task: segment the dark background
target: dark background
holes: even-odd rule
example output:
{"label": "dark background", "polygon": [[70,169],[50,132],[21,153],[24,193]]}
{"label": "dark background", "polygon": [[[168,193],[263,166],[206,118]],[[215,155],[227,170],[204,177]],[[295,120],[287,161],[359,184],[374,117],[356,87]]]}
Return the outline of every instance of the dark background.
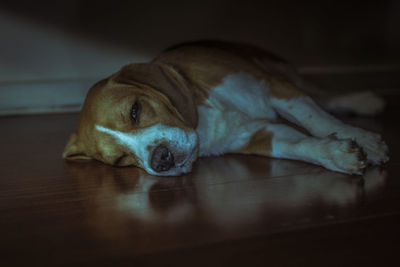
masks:
{"label": "dark background", "polygon": [[41,1],[21,0],[3,0],[0,4],[0,8],[10,13],[30,18],[60,30],[72,33],[102,42],[119,44],[129,48],[151,53],[155,53],[171,44],[184,41],[211,38],[246,41],[257,44],[281,54],[300,66],[309,65],[384,64],[394,64],[400,62],[400,53],[398,48],[400,44],[400,1],[375,1],[371,0],[357,1],[353,0],[343,1],[314,1],[274,0],[266,1],[244,0],[162,1],[124,1],[120,0],[104,1],[82,0]]}
{"label": "dark background", "polygon": [[383,94],[398,92],[400,85],[400,1],[394,0],[334,1],[256,0],[150,1],[126,1],[118,0],[104,1],[82,0],[37,1],[25,0],[0,0],[0,115],[30,114],[79,111],[87,91],[91,85],[117,71],[126,64],[150,60],[166,48],[177,43],[202,39],[219,39],[252,43],[268,49],[292,62],[307,79],[321,88],[337,91],[373,90]]}

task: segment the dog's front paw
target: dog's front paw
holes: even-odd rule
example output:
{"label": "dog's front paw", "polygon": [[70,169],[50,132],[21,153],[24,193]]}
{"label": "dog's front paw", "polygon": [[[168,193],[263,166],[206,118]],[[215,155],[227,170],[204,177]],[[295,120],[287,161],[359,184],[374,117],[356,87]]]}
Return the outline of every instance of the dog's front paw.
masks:
{"label": "dog's front paw", "polygon": [[376,165],[380,165],[387,162],[389,159],[388,153],[389,151],[388,147],[380,135],[370,132],[364,131],[354,136],[356,141],[363,149],[367,155],[368,164],[369,163]]}
{"label": "dog's front paw", "polygon": [[362,147],[358,145],[355,141],[349,139],[343,140],[336,140],[328,139],[329,141],[327,144],[327,150],[328,152],[322,161],[324,166],[329,169],[340,172],[351,174],[357,174],[361,175],[366,167],[367,163],[366,155],[364,152]]}

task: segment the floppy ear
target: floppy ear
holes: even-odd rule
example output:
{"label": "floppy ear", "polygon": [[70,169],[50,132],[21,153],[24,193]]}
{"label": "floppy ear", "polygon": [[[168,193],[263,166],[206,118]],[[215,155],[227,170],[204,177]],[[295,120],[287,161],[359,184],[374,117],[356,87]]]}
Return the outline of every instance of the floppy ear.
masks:
{"label": "floppy ear", "polygon": [[131,64],[123,67],[116,77],[113,79],[117,82],[131,84],[137,82],[151,87],[156,89],[167,97],[185,120],[188,123],[194,128],[197,124],[197,110],[196,110],[193,96],[188,84],[183,76],[172,66],[165,64],[142,63],[144,64]]}
{"label": "floppy ear", "polygon": [[71,160],[90,160],[91,158],[86,154],[84,149],[81,143],[79,142],[78,137],[76,133],[73,133],[70,137],[69,139],[62,155],[64,159]]}

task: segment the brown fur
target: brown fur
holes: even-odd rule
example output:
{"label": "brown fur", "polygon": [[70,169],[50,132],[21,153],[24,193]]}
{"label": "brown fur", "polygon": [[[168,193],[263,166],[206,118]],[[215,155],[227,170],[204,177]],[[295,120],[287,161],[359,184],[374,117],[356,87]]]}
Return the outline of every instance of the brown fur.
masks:
{"label": "brown fur", "polygon": [[229,74],[244,72],[249,74],[260,81],[264,81],[269,86],[270,92],[274,97],[281,98],[292,98],[304,96],[304,93],[292,84],[293,82],[289,75],[286,68],[279,68],[280,65],[287,64],[284,60],[257,47],[251,45],[220,42],[216,41],[208,41],[185,44],[178,46],[159,55],[153,62],[162,62],[175,67],[180,70],[182,74],[192,85],[196,87],[196,99],[198,99],[197,105],[201,105],[208,96],[208,92],[217,85],[221,83],[223,78]]}
{"label": "brown fur", "polygon": [[248,154],[264,156],[269,156],[272,150],[272,143],[273,133],[269,132],[265,130],[259,130],[258,132],[254,133],[249,142],[246,144],[240,149],[234,152],[237,153],[244,154]]}
{"label": "brown fur", "polygon": [[[154,89],[153,78],[155,77],[159,78],[160,73],[153,71],[148,76],[140,78],[140,81],[127,79],[132,69],[130,65],[111,77],[98,83],[91,88],[87,96],[80,115],[78,125],[78,131],[71,136],[63,154],[63,157],[70,160],[77,160],[94,158],[106,163],[113,165],[122,155],[127,154],[122,161],[118,162],[119,166],[136,165],[137,161],[133,153],[129,153],[121,146],[113,143],[110,136],[105,135],[95,130],[93,126],[97,123],[123,132],[133,132],[153,125],[162,122],[163,124],[182,128],[192,128],[197,122],[196,112],[189,113],[183,105],[180,111],[171,103],[175,96],[171,96]],[[133,125],[129,116],[132,105],[138,97],[141,99],[142,110],[141,117],[140,126]],[[165,90],[164,92],[168,90],[166,81],[162,86]],[[137,73],[133,71],[132,75]]]}
{"label": "brown fur", "polygon": [[[123,132],[134,132],[161,122],[166,125],[187,129],[195,129],[197,125],[197,111],[196,107],[204,103],[212,89],[219,84],[229,74],[244,72],[267,84],[273,96],[281,98],[301,97],[303,93],[290,83],[290,78],[280,69],[273,66],[281,66],[285,61],[256,47],[247,45],[218,42],[200,42],[177,46],[162,53],[151,62],[142,64],[132,64],[124,67],[118,72],[107,79],[101,81],[93,86],[88,93],[79,118],[78,129],[76,133],[72,134],[63,154],[64,158],[72,160],[88,159],[93,158],[109,164],[118,166],[137,165],[137,160],[132,152],[121,146],[112,142],[111,137],[99,132],[94,129],[95,123]],[[263,132],[255,134],[248,145],[238,152],[243,153],[252,153],[264,155],[270,151],[271,135]],[[138,97],[143,106],[139,125],[134,125],[130,118],[130,112],[132,105]]]}

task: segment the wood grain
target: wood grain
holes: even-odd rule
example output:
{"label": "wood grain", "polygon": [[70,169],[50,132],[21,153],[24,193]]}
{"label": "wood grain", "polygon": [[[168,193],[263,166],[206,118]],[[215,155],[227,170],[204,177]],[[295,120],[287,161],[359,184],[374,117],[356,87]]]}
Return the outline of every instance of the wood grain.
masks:
{"label": "wood grain", "polygon": [[391,160],[385,168],[369,168],[364,178],[334,173],[313,165],[293,161],[268,159],[262,157],[231,155],[199,159],[192,174],[180,177],[153,177],[136,168],[116,168],[93,161],[86,163],[65,162],[60,157],[68,136],[76,128],[77,114],[0,118],[0,266],[221,266],[370,266],[390,266],[394,260],[398,263],[400,204],[400,182],[398,178],[400,162],[399,128],[395,114],[400,109],[393,103],[383,115],[374,119],[346,118],[351,122],[382,133],[391,148]]}

